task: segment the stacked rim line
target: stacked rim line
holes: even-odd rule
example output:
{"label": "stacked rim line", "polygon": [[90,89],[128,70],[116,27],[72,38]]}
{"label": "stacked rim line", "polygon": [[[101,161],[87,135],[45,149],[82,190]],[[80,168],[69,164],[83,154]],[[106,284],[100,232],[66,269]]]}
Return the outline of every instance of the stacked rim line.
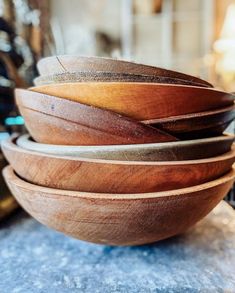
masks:
{"label": "stacked rim line", "polygon": [[16,101],[30,134],[21,136],[14,135],[2,144],[2,150],[10,165],[4,169],[3,174],[10,189],[23,208],[40,222],[54,229],[79,239],[102,244],[119,245],[136,245],[154,242],[184,232],[209,213],[229,191],[235,179],[235,171],[232,167],[235,159],[234,135],[223,134],[225,128],[235,119],[234,95],[216,89],[209,83],[201,79],[181,73],[151,66],[106,58],[69,56],[54,56],[39,60],[38,65],[40,76],[35,79],[35,86],[27,90],[17,89],[15,93]]}

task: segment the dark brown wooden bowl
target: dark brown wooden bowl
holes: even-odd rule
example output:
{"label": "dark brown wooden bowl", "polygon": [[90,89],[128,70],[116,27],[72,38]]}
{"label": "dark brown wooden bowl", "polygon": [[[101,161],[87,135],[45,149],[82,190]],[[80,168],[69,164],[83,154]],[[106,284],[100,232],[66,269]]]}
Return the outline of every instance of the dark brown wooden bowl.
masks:
{"label": "dark brown wooden bowl", "polygon": [[115,74],[118,73],[138,74],[145,75],[158,76],[179,79],[183,81],[188,81],[194,84],[201,84],[201,86],[214,87],[206,81],[199,78],[182,73],[174,71],[152,66],[140,64],[135,63],[122,60],[118,60],[109,58],[95,57],[90,57],[62,55],[63,56],[53,56],[44,58],[39,61],[37,65],[38,70],[41,75],[47,75],[65,73],[88,71],[93,72],[110,72]]}
{"label": "dark brown wooden bowl", "polygon": [[111,194],[89,193],[60,190],[47,188],[31,184],[23,180],[14,173],[10,166],[5,168],[3,174],[8,185],[17,200],[26,211],[41,223],[65,234],[79,239],[91,242],[108,245],[137,245],[150,243],[179,234],[183,233],[208,214],[222,199],[227,193],[233,184],[235,176],[235,171],[233,170],[216,180],[200,185],[188,188],[156,193],[113,195]]}
{"label": "dark brown wooden bowl", "polygon": [[104,145],[125,144],[148,143],[168,141],[177,141],[175,137],[157,129],[112,112],[105,110],[71,101],[26,90],[18,89],[15,92],[16,102],[19,108],[21,115],[24,117],[27,128],[34,139],[39,142],[51,144],[84,145]]}
{"label": "dark brown wooden bowl", "polygon": [[48,187],[69,190],[105,193],[136,193],[155,192],[182,188],[204,183],[218,178],[230,170],[235,160],[235,148],[223,155],[211,158],[199,160],[152,162],[103,160],[51,155],[39,152],[29,151],[19,147],[9,139],[3,142],[2,147],[3,152],[6,158],[18,175],[22,178],[32,183]]}
{"label": "dark brown wooden bowl", "polygon": [[227,135],[209,138],[174,142],[157,143],[147,144],[117,145],[107,146],[108,145],[98,146],[73,146],[63,145],[41,144],[34,141],[27,135],[22,135],[17,140],[17,144],[18,146],[27,150],[61,156],[71,156],[79,158],[87,158],[111,160],[132,161],[169,161],[192,160],[207,158],[217,156],[230,151],[233,142],[235,137],[234,135]]}
{"label": "dark brown wooden bowl", "polygon": [[81,72],[70,72],[48,75],[40,76],[34,79],[34,84],[37,86],[59,83],[83,82],[142,82],[172,84],[190,85],[197,86],[204,86],[198,83],[192,82],[188,80],[183,80],[175,78],[162,76],[150,75],[137,74],[121,73],[108,72],[98,71],[83,71]]}
{"label": "dark brown wooden bowl", "polygon": [[235,105],[215,110],[207,111],[196,113],[172,117],[161,119],[157,119],[142,121],[144,123],[151,126],[156,127],[181,139],[189,139],[200,138],[204,137],[217,136],[221,135],[228,126],[235,118]]}
{"label": "dark brown wooden bowl", "polygon": [[106,82],[102,82],[84,83],[78,82],[76,83],[70,83],[52,84],[30,88],[31,91],[38,92],[71,100],[85,104],[106,109],[139,120],[145,120],[170,117],[211,110],[233,105],[234,101],[234,96],[228,93],[209,88],[186,86],[180,85],[158,84],[154,83]]}

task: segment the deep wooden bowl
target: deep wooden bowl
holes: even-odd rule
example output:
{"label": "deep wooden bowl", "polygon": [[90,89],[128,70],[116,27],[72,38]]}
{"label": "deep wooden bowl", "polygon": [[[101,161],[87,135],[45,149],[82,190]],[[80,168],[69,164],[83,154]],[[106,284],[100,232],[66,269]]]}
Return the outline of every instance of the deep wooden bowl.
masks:
{"label": "deep wooden bowl", "polygon": [[57,74],[64,73],[88,71],[95,72],[105,72],[120,73],[137,74],[157,76],[179,79],[183,81],[188,81],[192,83],[200,84],[203,86],[212,87],[212,85],[206,81],[199,78],[182,73],[161,68],[147,65],[139,64],[122,60],[118,60],[109,58],[95,57],[90,57],[62,55],[63,56],[53,56],[44,58],[39,61],[37,65],[38,70],[40,75]]}
{"label": "deep wooden bowl", "polygon": [[149,143],[168,141],[174,141],[178,139],[156,128],[138,122],[131,119],[109,111],[82,104],[64,99],[33,92],[27,90],[17,89],[15,92],[16,102],[19,108],[21,114],[24,118],[27,127],[32,136],[36,141],[44,143],[53,144],[82,145],[101,145],[124,144]]}
{"label": "deep wooden bowl", "polygon": [[235,136],[233,135],[227,135],[203,139],[197,139],[193,140],[163,143],[144,144],[126,145],[98,146],[73,146],[59,145],[41,144],[34,141],[27,135],[22,135],[17,140],[17,145],[27,150],[61,156],[72,156],[80,158],[90,158],[111,160],[136,161],[168,161],[191,160],[207,158],[220,155],[229,151],[234,140]]}
{"label": "deep wooden bowl", "polygon": [[188,188],[156,193],[138,194],[116,195],[106,194],[77,192],[46,188],[28,183],[15,175],[11,166],[4,169],[3,174],[8,185],[17,200],[25,210],[40,222],[54,229],[76,238],[87,241],[101,244],[118,245],[137,245],[150,243],[179,234],[184,232],[208,214],[220,201],[227,193],[233,184],[235,176],[235,170],[231,171],[219,179],[200,185]]}
{"label": "deep wooden bowl", "polygon": [[29,88],[33,91],[55,96],[102,108],[140,120],[147,120],[187,114],[210,110],[233,105],[234,101],[234,96],[228,93],[209,88],[176,85],[149,83],[132,83],[104,82],[82,83],[79,82],[75,83],[69,83],[53,84]]}
{"label": "deep wooden bowl", "polygon": [[142,122],[162,130],[175,136],[182,139],[187,139],[207,137],[221,135],[228,126],[235,118],[235,105],[215,110],[207,111],[196,113],[172,117],[161,119],[156,119],[144,121]]}
{"label": "deep wooden bowl", "polygon": [[82,71],[80,72],[68,72],[56,74],[46,75],[40,76],[34,79],[34,84],[37,86],[59,83],[83,82],[146,82],[155,83],[176,84],[187,85],[200,86],[204,86],[201,84],[187,80],[184,80],[176,78],[170,77],[151,75],[123,73],[119,73],[99,71]]}
{"label": "deep wooden bowl", "polygon": [[9,139],[3,142],[2,147],[3,152],[6,158],[18,175],[22,178],[32,183],[48,187],[61,189],[105,193],[140,193],[161,191],[182,188],[204,183],[217,178],[229,171],[235,160],[235,148],[223,155],[207,159],[169,162],[147,162],[102,160],[72,157],[58,156],[32,151],[28,151],[19,147]]}

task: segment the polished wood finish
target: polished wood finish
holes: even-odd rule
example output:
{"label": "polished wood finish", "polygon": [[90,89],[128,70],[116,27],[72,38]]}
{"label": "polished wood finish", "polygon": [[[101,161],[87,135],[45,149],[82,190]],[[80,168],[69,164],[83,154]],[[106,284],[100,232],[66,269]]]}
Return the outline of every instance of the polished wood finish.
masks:
{"label": "polished wood finish", "polygon": [[157,193],[126,195],[114,194],[104,194],[77,192],[46,188],[28,183],[15,175],[11,167],[8,167],[4,170],[3,174],[8,185],[17,200],[25,210],[40,222],[67,235],[83,240],[96,243],[114,245],[137,245],[150,243],[179,234],[184,232],[208,214],[220,201],[227,193],[233,184],[235,176],[235,171],[233,170],[219,179],[200,185],[189,188],[175,190]]}
{"label": "polished wood finish", "polygon": [[24,117],[26,125],[33,138],[39,142],[51,144],[86,145],[101,145],[124,144],[149,143],[155,142],[172,141],[178,140],[175,137],[155,128],[143,124],[126,117],[121,116],[115,113],[101,109],[71,101],[26,90],[18,89],[15,92],[16,102],[23,117]]}
{"label": "polished wood finish", "polygon": [[100,71],[84,71],[80,72],[70,72],[48,75],[40,76],[34,79],[34,84],[37,86],[58,83],[84,82],[142,82],[157,83],[174,84],[189,85],[198,86],[202,86],[202,84],[176,78],[160,76],[152,75],[135,74],[123,73],[106,72]]}
{"label": "polished wood finish", "polygon": [[210,110],[231,105],[234,103],[234,95],[213,89],[178,85],[173,85],[150,83],[125,83],[111,82],[77,83],[52,84],[43,86],[33,87],[29,90],[55,96],[102,108],[140,120],[147,120],[187,114]]}
{"label": "polished wood finish", "polygon": [[207,137],[212,136],[221,135],[227,127],[235,118],[235,106],[231,106],[215,110],[196,113],[171,117],[163,119],[156,119],[144,121],[142,122],[146,124],[157,128],[169,133],[182,139],[190,139],[198,137]]}
{"label": "polished wood finish", "polygon": [[164,77],[182,79],[180,80],[188,81],[192,83],[201,84],[201,86],[212,87],[212,85],[206,81],[196,77],[188,75],[183,73],[152,66],[135,63],[122,60],[118,60],[109,58],[96,57],[92,57],[65,55],[59,56],[53,56],[44,58],[39,61],[37,65],[38,70],[41,75],[55,74],[64,73],[88,71],[95,72],[106,72],[119,73],[138,74]]}
{"label": "polished wood finish", "polygon": [[62,156],[73,156],[79,158],[90,158],[111,160],[136,161],[168,161],[191,160],[207,158],[220,155],[229,151],[234,140],[235,135],[226,135],[217,137],[184,141],[147,144],[123,145],[101,146],[73,146],[61,145],[41,144],[34,141],[27,135],[22,135],[17,140],[17,145],[27,150]]}
{"label": "polished wood finish", "polygon": [[207,182],[215,179],[229,171],[235,160],[235,147],[231,151],[223,155],[207,159],[169,162],[136,162],[89,159],[73,157],[67,157],[51,155],[38,152],[28,151],[19,147],[9,139],[8,141],[4,141],[2,145],[3,152],[6,158],[18,175],[30,182],[36,184],[53,188],[84,191],[90,192],[111,193],[136,193],[153,192],[187,187]]}

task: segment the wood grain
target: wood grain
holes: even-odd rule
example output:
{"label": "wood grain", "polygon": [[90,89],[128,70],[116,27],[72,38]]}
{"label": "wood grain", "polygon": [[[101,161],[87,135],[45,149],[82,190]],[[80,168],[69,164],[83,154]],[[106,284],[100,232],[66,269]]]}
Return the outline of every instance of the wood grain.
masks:
{"label": "wood grain", "polygon": [[9,139],[3,142],[2,147],[3,152],[6,158],[18,175],[24,179],[32,183],[53,188],[104,193],[137,193],[152,192],[182,188],[204,183],[217,178],[229,171],[235,160],[235,147],[231,151],[223,155],[207,159],[169,162],[135,162],[89,159],[73,157],[65,157],[52,155],[36,152],[28,151],[19,147]]}
{"label": "wood grain", "polygon": [[83,71],[79,72],[68,72],[56,74],[40,76],[34,79],[34,84],[37,86],[58,83],[84,82],[145,82],[156,83],[175,84],[188,85],[199,86],[203,86],[201,84],[187,80],[184,80],[176,78],[170,77],[151,75],[138,74],[120,73],[109,72],[99,71]]}
{"label": "wood grain", "polygon": [[215,135],[221,135],[227,127],[235,118],[235,105],[215,110],[177,116],[161,119],[154,119],[145,121],[141,121],[146,125],[150,125],[178,137],[182,139],[189,139],[196,138],[207,137]]}
{"label": "wood grain", "polygon": [[34,141],[27,135],[22,135],[17,140],[17,145],[27,150],[40,152],[60,156],[73,156],[79,158],[88,158],[112,160],[135,161],[168,161],[191,160],[207,158],[220,155],[229,151],[234,140],[235,135],[226,135],[217,137],[184,141],[146,144],[125,145],[99,146],[71,146],[63,145],[41,144]]}
{"label": "wood grain", "polygon": [[89,71],[93,72],[102,71],[117,73],[139,74],[159,76],[172,78],[176,78],[200,84],[203,86],[212,87],[212,85],[206,81],[196,77],[188,75],[183,73],[152,66],[135,63],[122,60],[118,60],[109,58],[95,57],[89,57],[66,55],[56,56],[47,57],[42,59],[37,63],[37,67],[40,75],[57,74],[62,73],[66,73],[80,71]]}
{"label": "wood grain", "polygon": [[16,102],[19,108],[21,115],[24,117],[26,125],[33,138],[39,142],[51,144],[86,145],[101,145],[124,144],[147,143],[169,141],[177,141],[175,137],[157,129],[109,111],[82,104],[64,99],[33,92],[27,90],[17,89],[15,92]]}
{"label": "wood grain", "polygon": [[110,82],[78,83],[74,83],[54,84],[29,88],[32,91],[59,97],[102,108],[140,120],[147,120],[187,114],[210,110],[233,105],[234,101],[234,96],[225,92],[219,91],[214,89],[186,86],[149,83],[127,83]]}
{"label": "wood grain", "polygon": [[10,166],[4,169],[3,174],[8,185],[17,200],[25,210],[40,222],[67,235],[83,240],[96,243],[108,245],[137,245],[150,243],[179,234],[184,232],[208,214],[220,201],[227,193],[233,184],[235,176],[234,170],[220,178],[205,184],[196,186],[189,188],[163,192],[159,193],[118,195],[76,192],[45,188],[40,186],[30,184],[16,176]]}

